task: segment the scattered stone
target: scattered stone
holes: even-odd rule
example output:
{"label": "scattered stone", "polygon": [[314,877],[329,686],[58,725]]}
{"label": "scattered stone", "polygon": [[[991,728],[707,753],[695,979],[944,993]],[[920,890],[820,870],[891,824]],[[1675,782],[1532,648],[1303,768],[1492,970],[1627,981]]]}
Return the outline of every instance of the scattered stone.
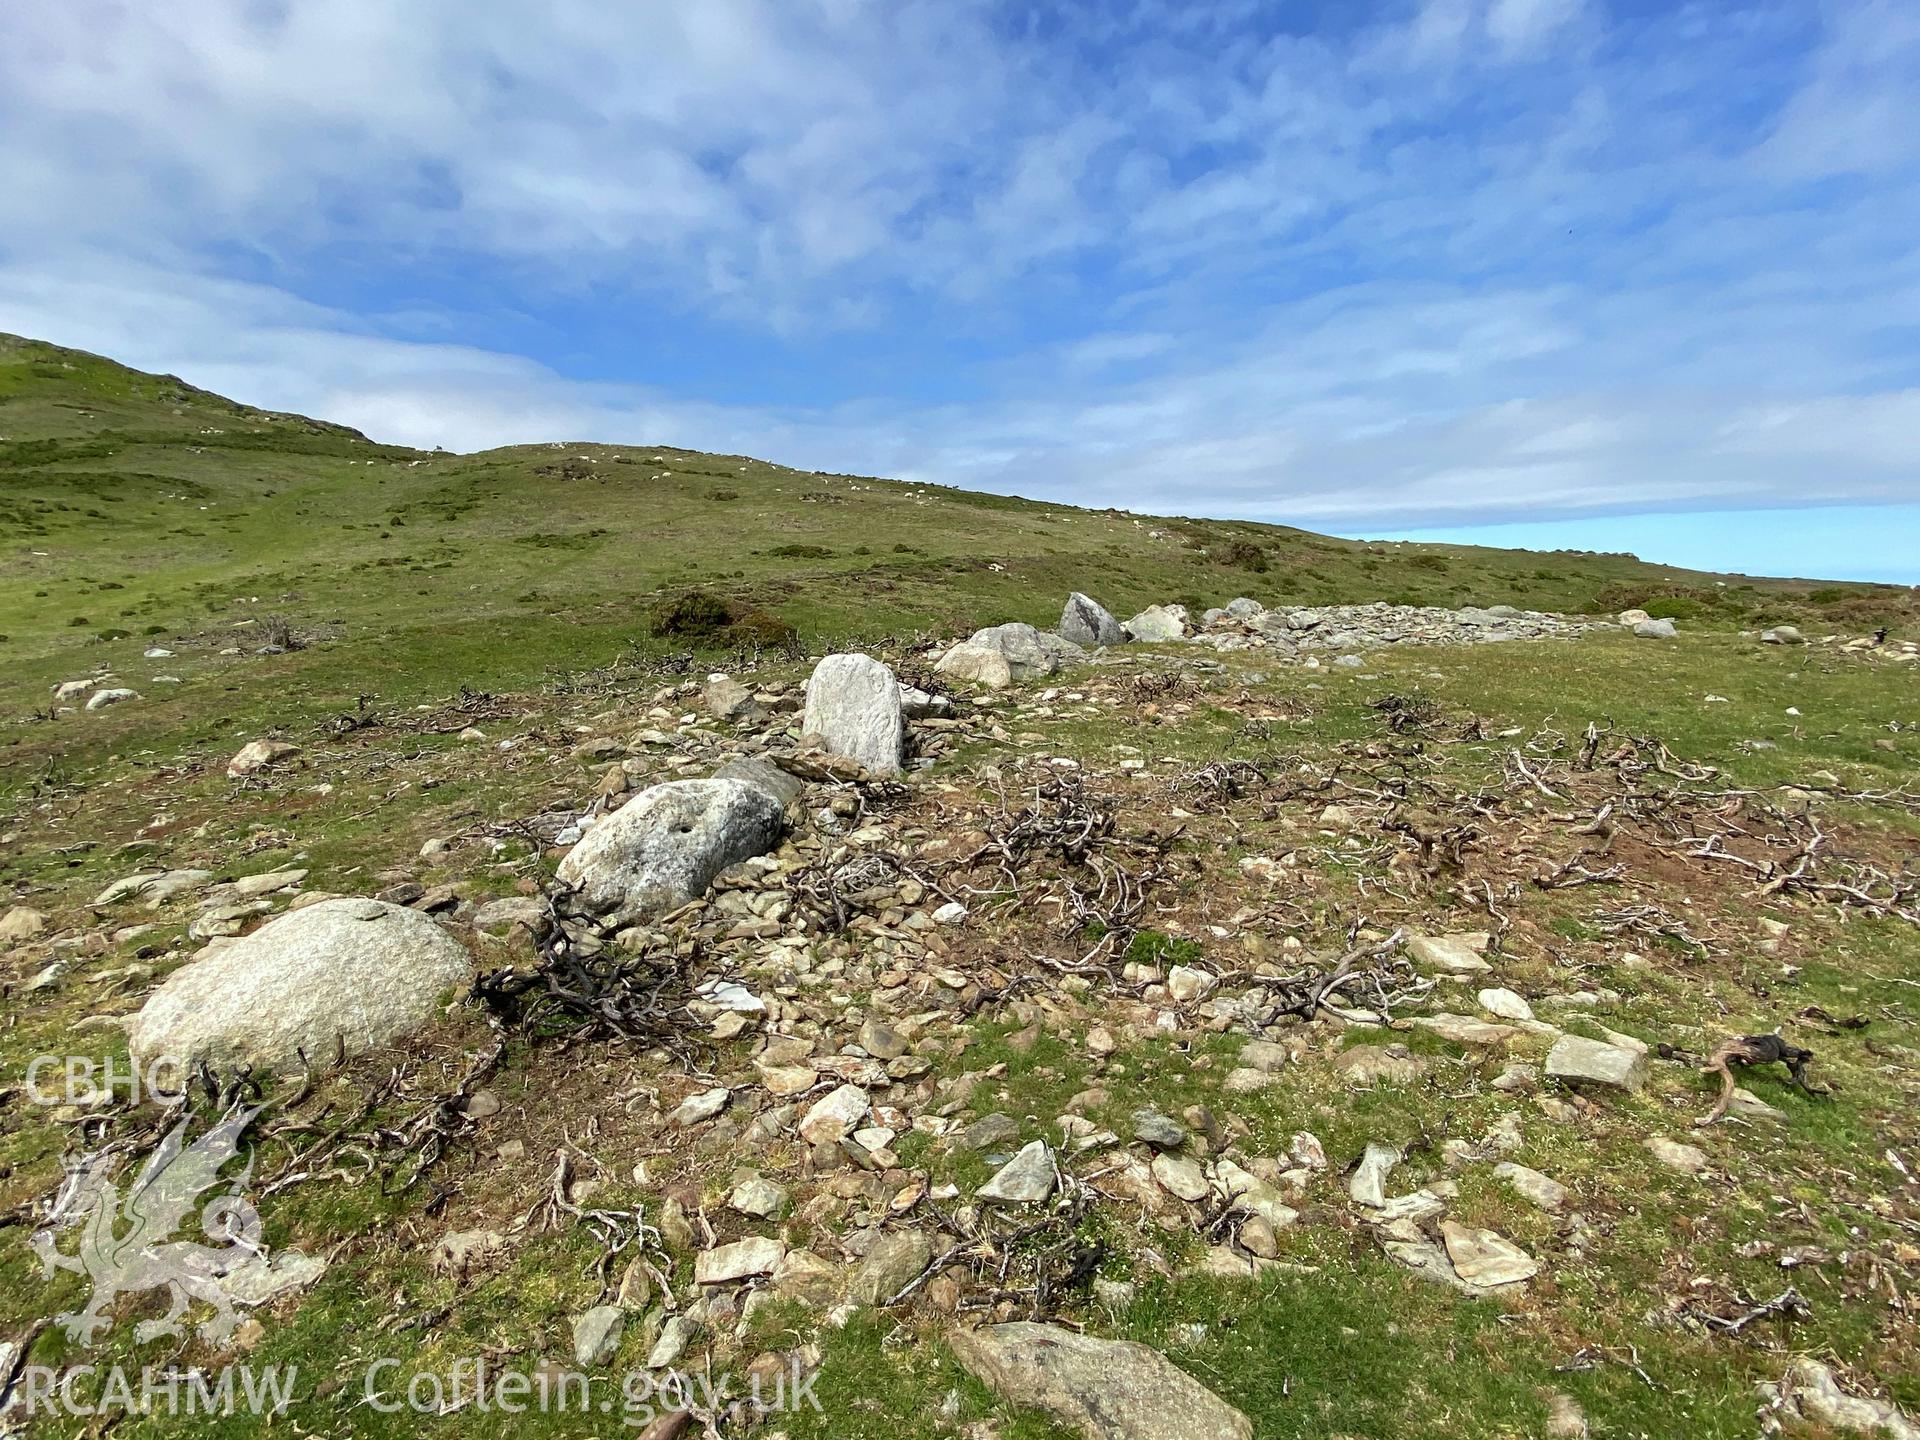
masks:
{"label": "scattered stone", "polygon": [[1349,1179],[1349,1194],[1354,1202],[1372,1209],[1383,1209],[1386,1205],[1385,1183],[1392,1170],[1401,1162],[1402,1154],[1397,1148],[1375,1142],[1368,1144],[1359,1165]]}
{"label": "scattered stone", "polygon": [[90,712],[132,700],[141,698],[133,689],[116,687],[97,690],[86,702],[84,708]]}
{"label": "scattered stone", "polygon": [[1538,1273],[1539,1263],[1520,1248],[1493,1231],[1465,1226],[1448,1220],[1441,1222],[1440,1228],[1447,1255],[1457,1275],[1468,1284],[1480,1287],[1496,1287],[1519,1283]]}
{"label": "scattered stone", "polygon": [[813,1144],[836,1143],[846,1136],[868,1112],[869,1100],[864,1090],[852,1083],[844,1083],[816,1102],[799,1124],[798,1131],[802,1138]]}
{"label": "scattered stone", "polygon": [[17,905],[8,909],[4,916],[0,916],[0,945],[12,946],[35,938],[45,931],[49,922],[48,917],[41,911],[22,905]]}
{"label": "scattered stone", "polygon": [[645,790],[593,827],[559,864],[557,875],[562,882],[577,887],[579,898],[593,911],[611,917],[610,923],[662,913],[703,895],[719,870],[772,849],[784,828],[782,808],[766,790],[739,779],[669,781]]}
{"label": "scattered stone", "polygon": [[699,1322],[684,1314],[675,1314],[668,1317],[664,1323],[659,1337],[646,1361],[646,1367],[653,1370],[668,1369],[676,1366],[700,1332]]}
{"label": "scattered stone", "polygon": [[1829,1366],[1808,1356],[1793,1361],[1778,1392],[1782,1401],[1816,1422],[1867,1436],[1884,1436],[1891,1440],[1920,1440],[1920,1426],[1914,1425],[1893,1403],[1845,1392]]}
{"label": "scattered stone", "polygon": [[883,1060],[892,1060],[907,1052],[907,1040],[885,1023],[870,1017],[860,1027],[855,1043],[873,1057]]}
{"label": "scattered stone", "polygon": [[1635,1093],[1643,1087],[1648,1077],[1648,1060],[1644,1053],[1575,1035],[1560,1036],[1548,1053],[1545,1064],[1546,1076],[1566,1082],[1595,1085]]}
{"label": "scattered stone", "polygon": [[950,1332],[949,1345],[962,1365],[1013,1405],[1036,1407],[1091,1440],[1250,1440],[1254,1429],[1247,1417],[1149,1347],[1132,1342],[1103,1340],[1048,1324],[1015,1322]]}
{"label": "scattered stone", "polygon": [[700,1252],[695,1258],[695,1282],[704,1286],[725,1284],[773,1272],[786,1254],[786,1244],[777,1238],[754,1236]]}
{"label": "scattered stone", "polygon": [[1503,988],[1487,988],[1479,990],[1477,998],[1481,1008],[1490,1014],[1518,1022],[1531,1022],[1535,1018],[1531,1007],[1525,999],[1512,990]]}
{"label": "scattered stone", "polygon": [[1633,625],[1633,632],[1637,637],[1662,639],[1675,637],[1677,633],[1676,626],[1670,618],[1640,620]]}
{"label": "scattered stone", "polygon": [[1548,1409],[1546,1436],[1551,1440],[1588,1440],[1589,1428],[1585,1414],[1572,1398],[1561,1392],[1550,1392],[1545,1397]]}
{"label": "scattered stone", "polygon": [[730,721],[751,718],[760,708],[751,690],[741,682],[723,674],[711,675],[702,693],[702,703],[711,715],[720,720]]}
{"label": "scattered stone", "polygon": [[1513,1162],[1501,1162],[1494,1167],[1494,1174],[1508,1182],[1517,1193],[1541,1209],[1553,1213],[1558,1213],[1563,1207],[1569,1194],[1564,1186],[1541,1172]]}
{"label": "scattered stone", "polygon": [[1036,1140],[1029,1143],[977,1191],[977,1198],[1001,1203],[1032,1204],[1044,1201],[1052,1192],[1057,1178],[1051,1150],[1043,1140]]}
{"label": "scattered stone", "polygon": [[691,1095],[684,1100],[669,1117],[668,1123],[676,1128],[685,1129],[704,1122],[719,1114],[727,1105],[730,1099],[730,1091],[724,1087],[716,1087]]}
{"label": "scattered stone", "polygon": [[932,919],[938,924],[945,926],[958,925],[966,919],[969,913],[965,905],[957,901],[948,901],[932,912]]}
{"label": "scattered stone", "polygon": [[864,653],[827,655],[817,664],[807,685],[803,733],[818,737],[825,751],[851,760],[876,777],[891,777],[900,773],[905,733],[899,683],[890,667]]}
{"label": "scattered stone", "polygon": [[597,1368],[611,1360],[624,1336],[626,1313],[619,1305],[606,1304],[593,1307],[573,1320],[572,1333],[576,1363],[584,1368]]}
{"label": "scattered stone", "polygon": [[253,775],[272,766],[281,760],[300,753],[300,746],[282,741],[262,739],[249,742],[229,761],[226,772],[229,778],[242,778]]}
{"label": "scattered stone", "polygon": [[1644,1143],[1646,1150],[1663,1165],[1689,1175],[1699,1176],[1708,1166],[1710,1158],[1703,1149],[1662,1136],[1651,1136]]}
{"label": "scattered stone", "polygon": [[957,1144],[963,1148],[979,1151],[990,1151],[1011,1143],[1019,1137],[1019,1125],[1009,1116],[998,1111],[981,1117],[965,1128],[957,1138]]}
{"label": "scattered stone", "polygon": [[1170,1193],[1183,1200],[1196,1203],[1207,1196],[1209,1187],[1205,1175],[1197,1161],[1189,1157],[1166,1152],[1156,1153],[1151,1163],[1151,1170],[1157,1182]]}
{"label": "scattered stone", "polygon": [[1466,975],[1489,972],[1492,967],[1480,956],[1488,942],[1487,936],[1476,934],[1456,934],[1439,936],[1412,935],[1407,940],[1408,953],[1415,962],[1446,973]]}
{"label": "scattered stone", "polygon": [[1178,1003],[1186,1004],[1200,1000],[1211,994],[1218,983],[1218,978],[1209,972],[1182,965],[1174,965],[1169,970],[1166,983],[1170,997]]}
{"label": "scattered stone", "polygon": [[435,1245],[432,1258],[433,1267],[458,1278],[463,1276],[505,1253],[506,1246],[505,1237],[496,1231],[477,1229],[446,1233]]}
{"label": "scattered stone", "polygon": [[1412,1023],[1453,1043],[1470,1047],[1504,1046],[1523,1033],[1514,1026],[1482,1020],[1475,1017],[1442,1012],[1433,1015],[1412,1017]]}
{"label": "scattered stone", "polygon": [[473,966],[462,945],[421,912],[368,899],[326,900],[279,917],[244,939],[210,946],[166,980],[151,996],[128,1028],[130,1049],[147,1063],[163,1058],[194,1065],[203,1060],[220,1072],[247,1065],[277,1071],[321,1067],[405,1037],[437,1015],[446,995],[468,984]]}
{"label": "scattered stone", "polygon": [[1159,1149],[1178,1149],[1186,1143],[1188,1136],[1186,1129],[1178,1122],[1151,1107],[1143,1107],[1134,1111],[1132,1121],[1135,1139]]}
{"label": "scattered stone", "polygon": [[713,773],[716,780],[739,780],[754,785],[767,792],[783,810],[800,799],[805,790],[805,782],[761,756],[739,756],[729,761]]}
{"label": "scattered stone", "polygon": [[1113,615],[1097,602],[1079,592],[1074,592],[1067,601],[1058,630],[1061,637],[1077,645],[1086,646],[1113,646],[1124,642],[1127,634]]}
{"label": "scattered stone", "polygon": [[1788,1118],[1787,1113],[1763,1100],[1745,1087],[1736,1087],[1730,1096],[1728,1110],[1730,1114],[1746,1119],[1761,1119],[1781,1122]]}
{"label": "scattered stone", "polygon": [[1790,625],[1782,625],[1762,631],[1761,639],[1764,643],[1782,645],[1802,645],[1806,643],[1804,635],[1797,627]]}
{"label": "scattered stone", "polygon": [[999,654],[1005,662],[1013,680],[1041,678],[1054,674],[1064,665],[1082,662],[1086,656],[1079,646],[1057,635],[1038,631],[1033,626],[1016,621],[976,631],[965,644],[971,647]]}
{"label": "scattered stone", "polygon": [[1354,1045],[1340,1052],[1334,1059],[1334,1067],[1352,1087],[1367,1086],[1381,1083],[1396,1084],[1411,1084],[1424,1072],[1424,1064],[1403,1045],[1396,1043],[1385,1047],[1371,1044]]}
{"label": "scattered stone", "polygon": [[885,1303],[921,1274],[933,1258],[932,1244],[926,1234],[917,1230],[903,1230],[886,1233],[876,1241],[856,1272],[850,1290],[850,1296],[856,1303],[877,1306]]}
{"label": "scattered stone", "polygon": [[950,648],[935,666],[935,672],[951,679],[977,684],[992,689],[1003,689],[1012,683],[1013,671],[1008,659],[997,650],[963,641]]}

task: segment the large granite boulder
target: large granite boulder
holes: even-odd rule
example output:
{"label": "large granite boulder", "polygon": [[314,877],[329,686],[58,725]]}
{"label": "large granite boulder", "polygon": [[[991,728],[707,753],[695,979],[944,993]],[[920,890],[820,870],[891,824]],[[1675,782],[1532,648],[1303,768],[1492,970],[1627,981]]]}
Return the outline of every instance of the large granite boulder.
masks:
{"label": "large granite boulder", "polygon": [[1125,623],[1125,631],[1133,640],[1145,643],[1166,643],[1186,639],[1189,631],[1189,617],[1185,607],[1178,605],[1155,605],[1141,612]]}
{"label": "large granite boulder", "polygon": [[142,1066],[164,1059],[195,1066],[204,1061],[218,1072],[242,1066],[280,1071],[322,1066],[404,1038],[437,1014],[447,995],[470,982],[473,965],[465,948],[425,913],[372,899],[326,900],[283,915],[243,938],[218,941],[169,977],[147,1001],[129,1028],[129,1048]]}
{"label": "large granite boulder", "polygon": [[562,861],[556,874],[562,882],[575,887],[588,909],[621,922],[671,910],[703,894],[720,869],[773,849],[783,830],[783,805],[769,789],[746,779],[717,779],[671,781],[647,789],[593,827]]}
{"label": "large granite boulder", "polygon": [[1127,636],[1116,618],[1095,600],[1080,592],[1073,592],[1066,603],[1058,629],[1061,638],[1080,646],[1109,646],[1123,643]]}
{"label": "large granite boulder", "polygon": [[948,650],[935,667],[935,672],[953,680],[980,685],[992,689],[1006,688],[1013,680],[1013,670],[1007,658],[998,650],[968,642],[961,642]]}
{"label": "large granite boulder", "polygon": [[1054,673],[1064,665],[1081,662],[1086,658],[1080,646],[1055,634],[1039,631],[1033,626],[1019,622],[1010,622],[976,631],[969,639],[968,644],[996,651],[1006,659],[1014,679],[1044,678]]}

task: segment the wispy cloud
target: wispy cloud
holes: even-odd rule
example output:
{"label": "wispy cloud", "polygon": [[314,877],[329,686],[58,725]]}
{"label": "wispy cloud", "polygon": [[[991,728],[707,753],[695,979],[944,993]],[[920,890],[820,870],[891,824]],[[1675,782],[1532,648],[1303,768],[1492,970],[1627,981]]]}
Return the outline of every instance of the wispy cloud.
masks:
{"label": "wispy cloud", "polygon": [[295,0],[142,6],[74,0],[0,17],[0,326],[101,350],[266,404],[323,413],[395,439],[463,448],[560,436],[685,444],[1079,500],[1363,528],[1667,510],[1899,501],[1920,495],[1908,439],[1919,416],[1920,20],[1891,0],[1800,6],[1612,8],[1598,0],[1424,0],[1397,8],[1329,7],[1315,27],[1275,25],[1269,7],[1139,4],[1048,10],[865,0],[713,0],[697,6],[514,5],[426,0],[396,10]]}

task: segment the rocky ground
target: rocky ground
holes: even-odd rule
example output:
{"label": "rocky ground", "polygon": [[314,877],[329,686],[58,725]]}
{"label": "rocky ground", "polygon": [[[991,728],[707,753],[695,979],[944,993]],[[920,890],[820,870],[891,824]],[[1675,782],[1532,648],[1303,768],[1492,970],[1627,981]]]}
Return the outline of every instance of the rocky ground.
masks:
{"label": "rocky ground", "polygon": [[[1878,636],[1692,636],[1638,614],[1602,622],[1496,608],[1157,606],[1125,622],[1075,595],[1056,634],[1001,625],[954,644],[710,674],[615,666],[532,695],[465,694],[414,712],[366,708],[314,733],[257,735],[236,752],[130,757],[107,784],[43,779],[4,824],[36,878],[5,917],[9,1080],[38,1053],[187,1061],[188,1109],[123,1094],[42,1106],[17,1083],[3,1113],[9,1246],[1,1365],[301,1358],[304,1378],[284,1417],[304,1434],[498,1433],[480,1408],[448,1404],[433,1422],[371,1406],[360,1379],[372,1357],[399,1357],[390,1387],[470,1355],[584,1373],[609,1398],[631,1374],[814,1375],[823,1410],[768,1414],[711,1395],[648,1433],[1031,1436],[1912,1434],[1920,1380],[1911,1292],[1920,1258],[1913,1021],[1920,980],[1920,797],[1912,791],[1914,647]],[[137,1340],[165,1294],[125,1296],[84,1349],[67,1318],[88,1304],[87,1278],[45,1258],[78,1254],[91,1174],[128,1175],[186,1113],[189,1137],[238,1125],[259,1243],[219,1277],[236,1323],[197,1305],[179,1340]],[[61,698],[74,725],[112,685],[98,679]],[[581,1434],[568,1417],[525,1416],[524,1433]],[[1724,1045],[1779,1032],[1785,1061]]]}

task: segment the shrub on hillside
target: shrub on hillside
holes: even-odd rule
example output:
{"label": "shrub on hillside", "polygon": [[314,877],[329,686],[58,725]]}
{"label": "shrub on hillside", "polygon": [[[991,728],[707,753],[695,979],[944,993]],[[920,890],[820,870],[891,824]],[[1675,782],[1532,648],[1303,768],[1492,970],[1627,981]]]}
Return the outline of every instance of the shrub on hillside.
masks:
{"label": "shrub on hillside", "polygon": [[1269,567],[1268,557],[1262,548],[1246,540],[1235,540],[1209,549],[1209,558],[1218,564],[1255,573],[1265,573]]}
{"label": "shrub on hillside", "polygon": [[650,628],[653,636],[720,645],[733,644],[782,645],[796,637],[795,628],[772,613],[751,604],[698,589],[689,589],[660,600],[649,613]]}

